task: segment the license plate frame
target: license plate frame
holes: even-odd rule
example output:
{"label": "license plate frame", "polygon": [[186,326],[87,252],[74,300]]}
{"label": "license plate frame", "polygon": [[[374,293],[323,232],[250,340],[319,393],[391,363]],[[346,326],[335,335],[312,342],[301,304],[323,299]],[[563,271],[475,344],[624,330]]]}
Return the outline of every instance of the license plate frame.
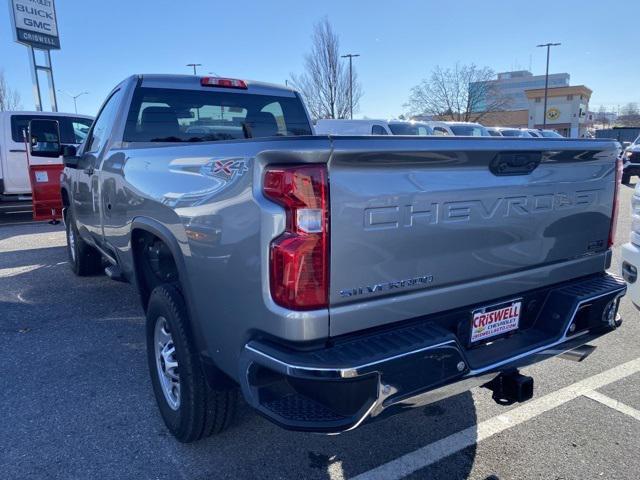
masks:
{"label": "license plate frame", "polygon": [[[522,317],[522,311],[523,297],[518,297],[501,302],[480,307],[471,311],[469,329],[469,346],[473,346],[497,340],[514,334],[519,330]],[[489,315],[494,312],[501,312],[494,315]]]}

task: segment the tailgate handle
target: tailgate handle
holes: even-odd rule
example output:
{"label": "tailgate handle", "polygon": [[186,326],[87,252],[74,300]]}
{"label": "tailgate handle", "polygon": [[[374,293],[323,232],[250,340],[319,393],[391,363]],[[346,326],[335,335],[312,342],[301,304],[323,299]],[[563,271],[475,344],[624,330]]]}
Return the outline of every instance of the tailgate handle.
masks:
{"label": "tailgate handle", "polygon": [[502,152],[497,154],[490,164],[490,169],[493,174],[502,176],[509,175],[526,175],[531,173],[540,164],[542,157],[541,152]]}

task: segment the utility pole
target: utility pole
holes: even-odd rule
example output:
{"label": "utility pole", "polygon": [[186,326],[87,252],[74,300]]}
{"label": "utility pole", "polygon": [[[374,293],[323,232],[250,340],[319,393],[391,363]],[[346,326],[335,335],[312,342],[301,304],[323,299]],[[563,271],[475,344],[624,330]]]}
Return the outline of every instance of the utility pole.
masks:
{"label": "utility pole", "polygon": [[83,91],[76,95],[74,95],[66,91],[60,90],[58,90],[59,92],[67,95],[73,99],[74,105],[74,109],[76,114],[78,113],[77,110],[77,98],[78,98],[83,95],[90,93],[87,91]]}
{"label": "utility pole", "polygon": [[359,57],[359,54],[346,54],[341,56],[341,58],[349,58],[349,76],[350,80],[349,87],[350,111],[350,119],[353,119],[353,82],[352,59],[355,57]]}
{"label": "utility pole", "polygon": [[193,67],[193,74],[196,75],[197,75],[197,67],[202,66],[202,64],[198,63],[188,63],[190,64],[186,64],[186,66],[191,67]]}
{"label": "utility pole", "polygon": [[544,94],[544,100],[543,121],[543,129],[546,129],[547,111],[548,88],[549,68],[550,48],[553,46],[558,46],[562,43],[547,43],[545,44],[540,44],[535,47],[546,47],[547,51],[546,64],[545,87]]}

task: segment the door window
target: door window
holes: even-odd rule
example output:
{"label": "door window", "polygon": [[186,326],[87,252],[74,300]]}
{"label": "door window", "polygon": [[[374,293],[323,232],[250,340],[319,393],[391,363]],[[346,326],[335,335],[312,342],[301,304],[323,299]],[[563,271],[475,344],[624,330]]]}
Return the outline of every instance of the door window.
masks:
{"label": "door window", "polygon": [[86,152],[98,153],[106,143],[110,132],[110,127],[113,123],[118,108],[121,90],[116,90],[111,96],[104,105],[98,116],[90,133],[90,137]]}

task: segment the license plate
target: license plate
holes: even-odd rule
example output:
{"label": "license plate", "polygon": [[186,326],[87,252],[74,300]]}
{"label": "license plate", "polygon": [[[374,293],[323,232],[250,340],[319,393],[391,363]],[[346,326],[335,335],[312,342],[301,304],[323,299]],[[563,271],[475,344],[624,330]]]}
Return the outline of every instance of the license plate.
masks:
{"label": "license plate", "polygon": [[472,312],[470,343],[474,343],[479,342],[517,330],[519,326],[520,315],[522,303],[521,299],[518,299],[477,309]]}

